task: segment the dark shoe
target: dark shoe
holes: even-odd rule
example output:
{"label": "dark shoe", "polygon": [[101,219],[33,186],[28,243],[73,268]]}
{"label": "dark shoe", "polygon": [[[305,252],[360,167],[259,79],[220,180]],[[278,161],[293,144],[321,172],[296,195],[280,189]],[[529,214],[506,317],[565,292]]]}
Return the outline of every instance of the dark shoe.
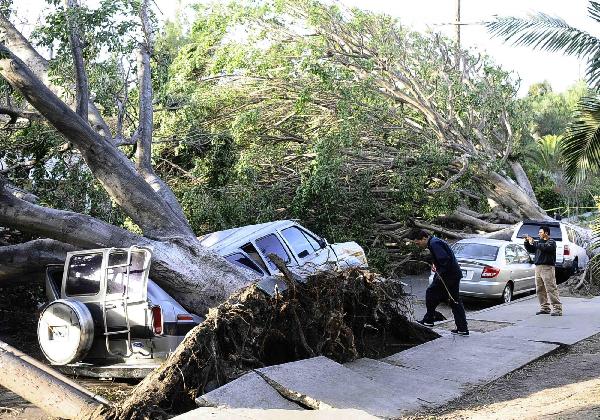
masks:
{"label": "dark shoe", "polygon": [[562,316],[562,313],[560,312],[553,312],[549,315],[554,316]]}
{"label": "dark shoe", "polygon": [[536,311],[536,315],[539,315],[550,314],[550,311],[547,311],[541,310],[537,312]]}
{"label": "dark shoe", "polygon": [[458,329],[454,329],[450,331],[452,332],[451,333],[455,335],[464,336],[469,336],[469,331],[459,331]]}
{"label": "dark shoe", "polygon": [[433,327],[434,325],[434,323],[432,322],[428,322],[424,320],[419,320],[421,321],[416,321],[420,324],[427,327]]}

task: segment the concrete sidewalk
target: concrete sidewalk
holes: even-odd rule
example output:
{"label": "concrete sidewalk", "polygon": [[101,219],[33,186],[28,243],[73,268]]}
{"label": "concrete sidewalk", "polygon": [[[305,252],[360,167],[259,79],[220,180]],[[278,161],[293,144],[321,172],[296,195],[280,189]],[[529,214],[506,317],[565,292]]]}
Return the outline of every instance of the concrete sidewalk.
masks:
{"label": "concrete sidewalk", "polygon": [[320,357],[259,369],[199,398],[197,404],[205,406],[179,417],[189,419],[205,416],[212,418],[256,418],[257,414],[298,418],[348,418],[348,409],[352,409],[352,418],[396,418],[443,405],[467,392],[505,375],[555,350],[562,345],[571,345],[600,332],[600,299],[563,298],[564,316],[534,315],[538,308],[537,298],[533,297],[468,314],[471,337],[452,336],[448,331],[453,325],[452,320],[435,326],[443,337],[380,360],[364,358],[342,365],[324,357]]}

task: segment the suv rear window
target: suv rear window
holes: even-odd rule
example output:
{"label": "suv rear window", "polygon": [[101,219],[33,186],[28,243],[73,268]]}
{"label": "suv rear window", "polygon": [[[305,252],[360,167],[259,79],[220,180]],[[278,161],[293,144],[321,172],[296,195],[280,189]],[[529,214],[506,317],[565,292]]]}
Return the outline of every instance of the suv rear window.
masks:
{"label": "suv rear window", "polygon": [[100,284],[102,276],[102,266],[103,254],[99,253],[98,254],[76,255],[70,258],[67,278],[65,288],[65,293],[70,296],[77,295],[96,295],[100,290]]}
{"label": "suv rear window", "polygon": [[[523,224],[519,230],[517,236],[520,240],[524,235],[529,235],[534,238],[538,238],[539,234],[540,224]],[[562,241],[562,234],[561,230],[559,226],[550,226],[550,237],[556,241]]]}
{"label": "suv rear window", "polygon": [[455,254],[456,258],[471,259],[487,261],[495,261],[498,255],[499,247],[491,245],[482,244],[476,243],[455,243],[452,248]]}

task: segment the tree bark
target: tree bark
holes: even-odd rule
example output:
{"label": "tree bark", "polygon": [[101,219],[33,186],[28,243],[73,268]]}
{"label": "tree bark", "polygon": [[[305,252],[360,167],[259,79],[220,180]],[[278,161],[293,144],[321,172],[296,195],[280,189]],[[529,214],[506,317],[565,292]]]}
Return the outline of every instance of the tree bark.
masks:
{"label": "tree bark", "polygon": [[84,389],[67,378],[40,363],[7,344],[0,341],[0,385],[4,386],[39,407],[51,417],[70,419],[75,419],[83,413],[90,413],[99,408],[108,408],[108,403],[104,400],[99,398],[94,394]]}
{"label": "tree bark", "polygon": [[539,205],[537,205],[527,193],[518,185],[494,171],[486,172],[482,171],[475,176],[482,181],[482,188],[486,191],[486,195],[521,217],[538,220],[552,220]]}
{"label": "tree bark", "polygon": [[433,224],[421,221],[415,220],[414,219],[410,221],[413,225],[420,228],[429,230],[433,232],[440,233],[450,238],[457,239],[465,239],[475,237],[479,235],[456,231]]}
{"label": "tree bark", "polygon": [[10,281],[11,285],[19,281],[24,279],[23,274],[38,273],[43,271],[48,264],[64,264],[66,253],[79,249],[73,245],[49,239],[39,239],[16,245],[12,245],[0,247],[0,280],[0,285],[4,281]]}
{"label": "tree bark", "polygon": [[450,220],[458,222],[472,227],[479,231],[487,232],[491,232],[498,231],[504,229],[509,226],[505,224],[499,224],[488,222],[482,219],[467,213],[463,208],[459,207],[450,215],[445,217],[446,220]]}
{"label": "tree bark", "polygon": [[536,205],[538,204],[536,196],[532,186],[522,166],[518,161],[514,160],[509,160],[509,163],[513,171],[516,180],[518,184],[532,200]]}
{"label": "tree bark", "polygon": [[76,111],[79,116],[88,122],[89,94],[88,78],[86,72],[80,35],[79,24],[70,14],[77,11],[79,7],[78,0],[65,0],[66,10],[66,17],[69,29],[69,36],[75,71],[76,81]]}

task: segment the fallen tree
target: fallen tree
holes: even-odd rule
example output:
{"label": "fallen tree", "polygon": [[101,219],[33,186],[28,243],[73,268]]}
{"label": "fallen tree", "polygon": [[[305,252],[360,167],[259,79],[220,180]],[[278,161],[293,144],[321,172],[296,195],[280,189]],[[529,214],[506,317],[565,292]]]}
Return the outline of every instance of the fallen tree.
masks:
{"label": "fallen tree", "polygon": [[341,272],[324,272],[309,276],[306,283],[296,283],[281,261],[277,264],[283,269],[288,289],[274,297],[269,296],[255,286],[245,288],[211,311],[204,322],[192,330],[170,359],[143,380],[129,397],[116,408],[103,407],[92,414],[92,418],[115,419],[130,419],[163,418],[195,408],[195,398],[256,368],[322,355],[342,363],[361,357],[379,358],[438,337],[436,333],[407,319],[408,303],[400,282],[385,279],[368,271],[353,269]]}
{"label": "fallen tree", "polygon": [[[29,201],[0,174],[0,223],[5,226],[75,247],[82,248],[145,246],[153,248],[152,277],[191,312],[202,314],[254,279],[250,273],[236,267],[200,245],[171,189],[154,172],[151,159],[153,118],[150,58],[153,44],[147,0],[138,7],[140,23],[137,68],[139,95],[138,123],[129,139],[122,138],[123,128],[119,123],[113,133],[96,108],[89,101],[85,63],[82,59],[77,19],[68,19],[69,37],[75,71],[75,88],[77,100],[65,101],[56,95],[64,95],[68,89],[58,87],[50,83],[47,63],[5,17],[0,18],[0,27],[4,42],[0,48],[0,74],[34,109],[76,149],[93,175],[100,183],[112,201],[119,206],[140,230],[140,235],[90,216],[73,212],[48,208]],[[54,254],[51,260],[64,253],[64,245],[60,251],[57,242],[35,241],[2,250],[4,255],[16,255],[21,266],[35,265],[36,256],[53,248]],[[81,7],[76,1],[66,1],[64,11],[69,17],[77,16]],[[135,160],[118,147],[124,144],[134,145],[135,149]],[[15,271],[7,268],[0,273],[0,280],[9,280]]]}

